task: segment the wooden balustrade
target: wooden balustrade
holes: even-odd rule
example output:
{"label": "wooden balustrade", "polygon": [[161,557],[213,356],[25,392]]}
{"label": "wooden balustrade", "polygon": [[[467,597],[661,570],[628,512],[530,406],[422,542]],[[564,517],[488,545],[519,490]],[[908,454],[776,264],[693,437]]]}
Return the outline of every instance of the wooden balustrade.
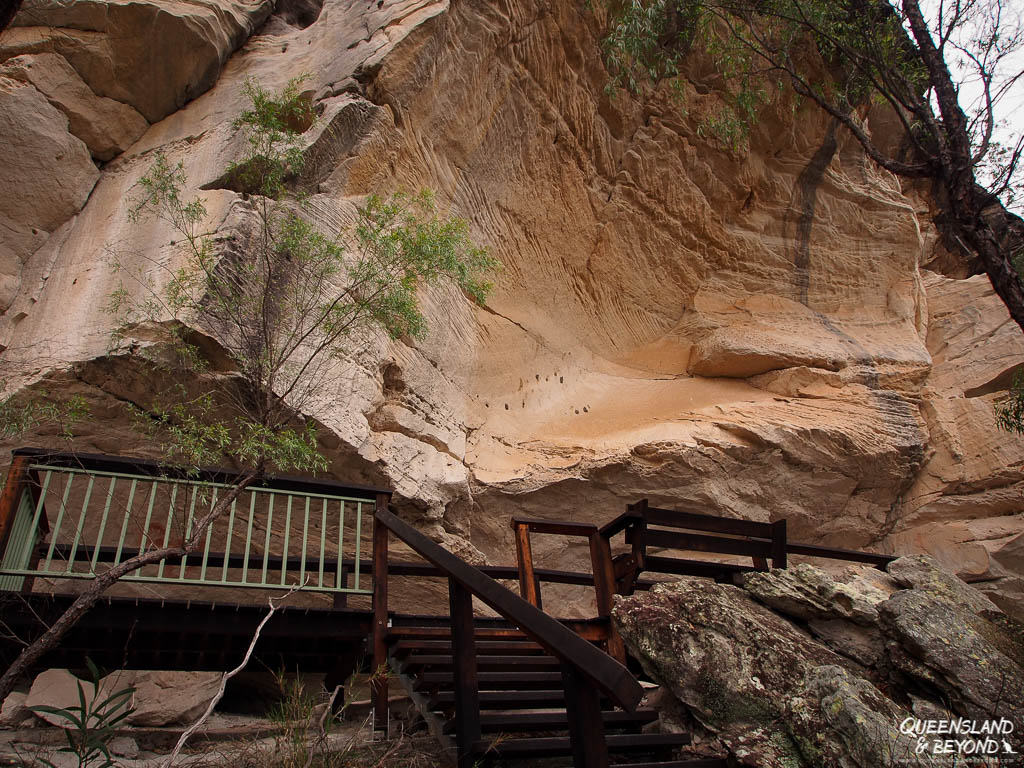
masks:
{"label": "wooden balustrade", "polygon": [[[391,491],[295,478],[267,478],[251,489],[237,517],[234,504],[225,518],[226,534],[207,534],[203,552],[160,564],[158,574],[128,576],[137,580],[276,588],[311,579],[308,589],[334,593],[335,607],[344,607],[347,593],[372,594],[372,696],[376,729],[388,725],[388,576],[446,577],[448,583],[456,743],[460,768],[470,768],[480,751],[481,727],[473,598],[480,599],[559,661],[575,766],[607,768],[608,758],[600,696],[633,713],[643,690],[625,666],[626,650],[610,618],[614,596],[651,585],[638,579],[645,570],[729,578],[748,571],[787,567],[787,554],[850,560],[884,567],[894,556],[787,542],[786,520],[764,523],[656,508],[641,500],[604,526],[551,519],[512,518],[517,565],[473,567],[414,529],[389,511]],[[31,589],[34,575],[92,579],[100,566],[124,561],[133,554],[167,541],[173,518],[183,533],[189,530],[199,495],[208,505],[240,476],[228,470],[191,471],[147,462],[84,454],[56,454],[34,449],[17,450],[0,501],[0,589]],[[591,573],[539,568],[534,563],[531,534],[564,536],[587,540]],[[542,582],[593,586],[598,619],[564,623],[543,612]],[[751,558],[751,565],[683,559],[650,549],[733,555]],[[389,536],[394,534],[426,562],[389,562]],[[284,510],[283,547],[272,553],[270,549],[275,497]],[[363,503],[373,506],[372,558],[362,544]],[[347,502],[354,505],[348,521],[355,529],[352,553],[343,546]],[[622,533],[629,550],[613,558],[611,539]],[[167,509],[164,529],[154,528],[158,496]],[[518,580],[519,597],[497,582],[497,578]],[[267,496],[265,518],[257,525],[259,493]],[[373,590],[360,586],[359,578],[370,570]],[[263,529],[267,532],[257,540],[252,532]]]}
{"label": "wooden balustrade", "polygon": [[[149,462],[88,454],[50,453],[35,449],[17,449],[0,502],[0,589],[31,589],[31,579],[41,576],[56,579],[93,579],[104,565],[118,564],[153,548],[173,547],[191,534],[194,524],[216,506],[218,494],[223,494],[241,477],[239,473],[216,469],[194,471]],[[121,581],[277,590],[301,583],[307,592],[372,594],[363,565],[366,508],[387,502],[391,492],[331,482],[269,476],[248,487],[207,529],[199,548],[186,556],[167,559],[124,576]]]}
{"label": "wooden balustrade", "polygon": [[613,605],[613,596],[616,592],[614,568],[608,539],[602,536],[594,524],[531,518],[513,517],[511,523],[515,536],[520,593],[523,598],[538,608],[542,607],[541,585],[534,568],[530,533],[582,537],[588,540],[591,563],[591,582],[594,586],[598,617],[606,622],[606,635],[604,642],[607,652],[621,663],[626,662],[626,653],[622,639],[611,621],[611,612]]}
{"label": "wooden balustrade", "polygon": [[[478,569],[438,545],[383,507],[375,512],[376,525],[393,533],[414,551],[448,576],[454,672],[458,681],[455,687],[456,731],[460,768],[470,768],[474,762],[473,744],[479,740],[480,729],[476,679],[476,658],[471,597],[476,597],[496,611],[561,662],[566,703],[570,721],[574,764],[583,768],[606,768],[608,760],[600,701],[602,692],[623,709],[634,712],[643,694],[642,688],[624,665],[528,601],[516,595]],[[376,700],[378,716],[386,718],[386,697]],[[374,574],[383,584],[387,574],[387,562]]]}
{"label": "wooden balustrade", "polygon": [[[787,568],[789,554],[868,563],[883,568],[897,556],[789,542],[787,538],[787,523],[785,519],[766,523],[651,507],[645,499],[628,506],[626,512],[600,528],[600,534],[606,541],[623,532],[631,551],[613,559],[613,570],[619,594],[630,594],[635,587],[638,575],[644,571],[713,577],[722,580],[753,570],[768,570],[770,560],[772,568]],[[752,565],[695,560],[650,553],[649,548],[751,557]]]}

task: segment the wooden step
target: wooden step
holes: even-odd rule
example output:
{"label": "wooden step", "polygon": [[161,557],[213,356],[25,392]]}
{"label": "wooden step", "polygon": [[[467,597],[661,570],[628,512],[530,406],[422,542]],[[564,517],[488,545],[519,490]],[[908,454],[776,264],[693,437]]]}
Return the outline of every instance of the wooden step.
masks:
{"label": "wooden step", "polygon": [[[388,629],[388,641],[392,642],[401,639],[409,638],[426,639],[451,639],[451,631],[449,627],[393,627]],[[526,640],[527,636],[518,629],[495,627],[477,627],[474,631],[474,637],[478,640],[492,639],[496,640],[517,639]]]}
{"label": "wooden step", "polygon": [[651,762],[620,764],[614,764],[613,768],[729,768],[729,764],[725,759],[719,758],[700,758],[696,759],[673,760],[660,762]]}
{"label": "wooden step", "polygon": [[[484,640],[475,642],[475,647],[477,655],[491,655],[501,653],[512,653],[518,655],[531,655],[547,653],[538,644],[525,640],[508,640],[502,641]],[[392,655],[401,656],[407,653],[416,651],[446,654],[452,654],[452,643],[447,640],[434,640],[408,639],[397,642],[392,648]]]}
{"label": "wooden step", "polygon": [[[489,656],[477,656],[477,671],[545,671],[556,670],[560,668],[558,660],[551,656],[541,655],[516,656],[510,655],[497,655]],[[403,674],[408,674],[413,670],[425,667],[452,667],[453,655],[411,653],[401,661]]]}
{"label": "wooden step", "polygon": [[[478,694],[481,709],[524,709],[565,708],[564,690],[550,690],[520,691],[482,691]],[[454,691],[442,691],[430,697],[429,702],[430,709],[437,709],[454,706]]]}
{"label": "wooden step", "polygon": [[[566,737],[539,737],[537,738],[505,739],[497,743],[483,739],[475,742],[473,750],[477,754],[482,755],[486,754],[499,758],[547,757],[572,755],[570,739]],[[609,751],[648,751],[683,746],[690,743],[690,734],[608,734],[605,738]]]}
{"label": "wooden step", "polygon": [[[477,682],[479,690],[487,690],[511,688],[518,689],[558,689],[562,684],[561,672],[485,672],[477,673]],[[420,673],[415,677],[414,690],[421,691],[433,688],[450,688],[453,684],[453,673],[444,671],[429,671]]]}
{"label": "wooden step", "polygon": [[[530,730],[564,730],[569,726],[566,710],[553,710],[555,711],[532,713],[484,713],[479,717],[482,731],[516,732]],[[602,712],[602,718],[606,727],[619,728],[634,726],[638,727],[650,722],[657,720],[658,714],[656,710],[639,710],[634,713],[619,711]],[[447,722],[444,727],[444,733],[453,733],[455,729],[455,722]]]}

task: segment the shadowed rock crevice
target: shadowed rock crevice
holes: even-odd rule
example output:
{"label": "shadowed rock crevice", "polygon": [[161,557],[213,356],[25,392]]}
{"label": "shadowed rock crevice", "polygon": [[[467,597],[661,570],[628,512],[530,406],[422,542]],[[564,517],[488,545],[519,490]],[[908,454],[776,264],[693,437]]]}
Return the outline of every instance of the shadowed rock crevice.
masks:
{"label": "shadowed rock crevice", "polygon": [[[358,96],[342,91],[340,95],[327,97],[316,105],[317,117],[299,128],[303,136],[301,149],[303,161],[300,173],[290,175],[285,182],[295,191],[310,194],[326,191],[323,187],[335,174],[339,182],[325,185],[332,188],[345,179],[348,160],[354,157],[361,142],[389,125],[387,111]],[[202,190],[222,189],[245,194],[257,193],[250,179],[259,177],[255,169],[243,164],[229,170],[214,180],[201,185]],[[308,90],[300,96],[308,101],[312,100],[314,94]]]}
{"label": "shadowed rock crevice", "polygon": [[318,20],[324,4],[324,0],[277,0],[273,16],[280,19],[289,26],[300,29],[305,29],[313,24]]}

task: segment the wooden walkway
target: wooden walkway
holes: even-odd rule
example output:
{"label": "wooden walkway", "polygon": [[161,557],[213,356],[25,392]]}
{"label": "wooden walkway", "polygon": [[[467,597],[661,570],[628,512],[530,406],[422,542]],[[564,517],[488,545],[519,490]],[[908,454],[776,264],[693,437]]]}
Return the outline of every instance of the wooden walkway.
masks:
{"label": "wooden walkway", "polygon": [[[448,747],[459,768],[470,768],[479,762],[571,756],[576,768],[725,768],[724,760],[680,757],[689,735],[651,732],[658,714],[643,706],[638,663],[629,657],[610,619],[613,596],[651,587],[644,573],[687,574],[729,581],[755,570],[786,567],[790,555],[833,558],[885,566],[892,556],[789,543],[785,521],[762,523],[652,507],[644,499],[604,526],[558,520],[513,518],[517,565],[473,567],[405,523],[389,509],[390,491],[292,478],[269,478],[243,494],[206,534],[201,551],[145,568],[122,580],[129,588],[166,591],[164,599],[119,595],[105,597],[42,662],[51,666],[80,666],[86,656],[109,668],[229,669],[242,657],[266,609],[265,596],[301,586],[301,593],[319,595],[313,604],[280,608],[260,635],[255,657],[268,667],[326,672],[329,687],[343,682],[360,663],[374,671],[389,667],[411,697],[428,727]],[[195,473],[109,456],[57,454],[22,448],[16,452],[0,502],[0,617],[18,637],[31,638],[75,599],[59,585],[81,583],[138,553],[182,539],[238,475],[218,468]],[[446,580],[449,610],[441,615],[411,616],[389,610],[388,587],[391,576]],[[535,567],[531,538],[534,534],[584,539],[592,556],[589,573]],[[542,584],[573,583],[594,589],[598,615],[586,620],[559,620],[544,611]],[[372,690],[376,728],[388,729],[388,676],[376,675]],[[393,537],[420,558],[416,561],[389,561],[389,541]],[[474,599],[490,607],[499,618],[474,616]],[[0,662],[11,659],[18,645],[0,640]],[[234,602],[242,589],[262,597],[244,603]],[[518,595],[495,579],[515,579]]]}

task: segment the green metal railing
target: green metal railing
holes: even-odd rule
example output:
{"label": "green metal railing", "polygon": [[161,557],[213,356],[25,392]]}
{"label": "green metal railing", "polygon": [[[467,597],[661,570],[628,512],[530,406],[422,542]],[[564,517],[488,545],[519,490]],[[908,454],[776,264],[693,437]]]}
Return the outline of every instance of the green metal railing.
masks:
{"label": "green metal railing", "polygon": [[[194,533],[194,527],[233,486],[234,472],[211,470],[192,475],[146,462],[127,461],[111,457],[53,454],[21,448],[16,453],[0,503],[0,590],[23,590],[36,578],[89,579],[110,566],[152,549],[178,545]],[[147,566],[124,577],[125,581],[281,590],[301,583],[306,591],[372,595],[371,580],[361,570],[361,556],[367,555],[363,518],[389,497],[386,491],[286,478],[272,478],[242,491],[209,527],[193,554]]]}

